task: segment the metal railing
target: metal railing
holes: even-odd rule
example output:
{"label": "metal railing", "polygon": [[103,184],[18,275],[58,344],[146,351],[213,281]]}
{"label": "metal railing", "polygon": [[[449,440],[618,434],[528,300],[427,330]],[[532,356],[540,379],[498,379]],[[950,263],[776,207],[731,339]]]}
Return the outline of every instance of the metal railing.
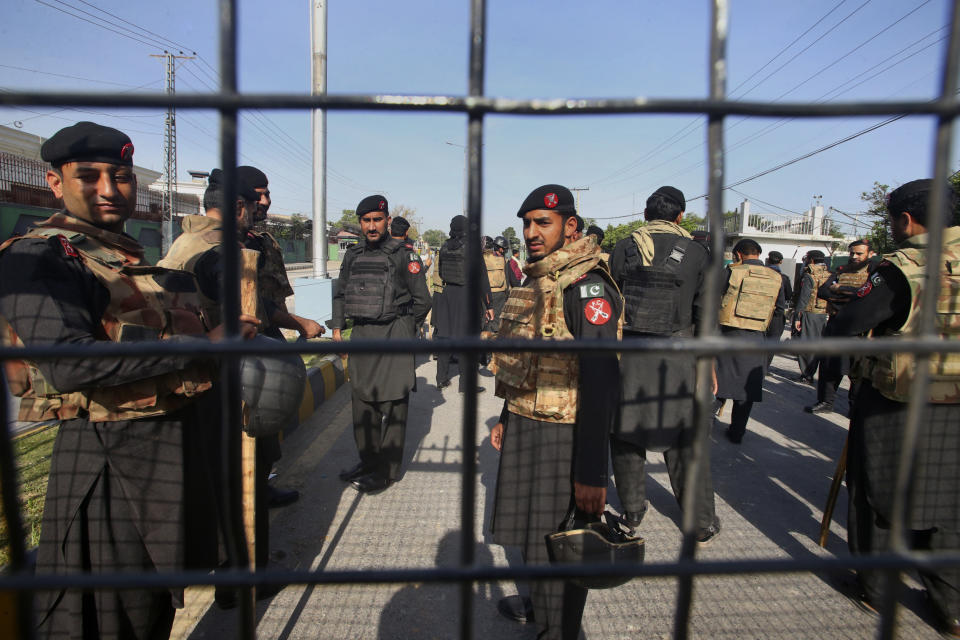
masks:
{"label": "metal railing", "polygon": [[[26,552],[18,505],[11,439],[0,436],[0,477],[3,505],[12,542],[11,573],[0,578],[0,588],[19,592],[24,635],[29,636],[30,592],[58,588],[162,588],[196,585],[251,587],[274,583],[311,584],[446,582],[461,584],[460,637],[472,638],[472,584],[477,581],[570,577],[590,574],[677,577],[681,583],[675,612],[674,638],[688,637],[694,576],[749,573],[836,572],[851,569],[889,570],[892,585],[898,584],[900,569],[960,566],[959,553],[931,555],[909,552],[905,537],[905,506],[912,459],[929,386],[928,359],[933,352],[960,352],[960,343],[940,341],[934,327],[943,222],[936,216],[930,219],[927,267],[919,335],[903,340],[853,338],[779,344],[720,338],[717,322],[723,246],[722,234],[712,234],[711,264],[706,276],[706,298],[698,338],[618,341],[565,342],[565,348],[577,353],[630,350],[654,353],[689,353],[697,356],[696,433],[693,464],[688,467],[685,486],[694,486],[705,456],[711,420],[709,383],[712,357],[732,353],[768,353],[850,355],[912,351],[918,356],[917,379],[913,387],[898,470],[891,551],[868,556],[774,560],[698,561],[695,557],[695,491],[684,494],[681,557],[675,562],[625,567],[560,567],[538,566],[499,568],[474,565],[477,396],[469,393],[464,396],[462,427],[461,564],[459,568],[346,571],[282,571],[217,573],[181,572],[165,574],[31,575],[26,572]],[[220,111],[220,165],[225,168],[225,202],[234,202],[238,111],[242,109],[326,109],[341,110],[447,112],[466,113],[468,133],[468,249],[480,246],[484,117],[495,114],[550,115],[682,113],[705,114],[708,118],[708,218],[712,229],[723,227],[721,206],[724,177],[723,121],[729,115],[812,117],[888,115],[930,115],[938,120],[931,211],[942,209],[954,120],[960,112],[956,96],[960,40],[960,10],[954,5],[939,97],[932,101],[833,103],[775,103],[726,100],[726,46],[728,15],[727,0],[713,0],[710,51],[710,86],[708,99],[550,99],[510,100],[485,96],[486,2],[471,0],[469,84],[467,96],[243,94],[237,92],[236,6],[229,0],[220,0],[220,92],[209,95],[46,93],[25,91],[0,93],[0,105],[209,108]],[[192,353],[220,355],[222,364],[222,443],[231,464],[224,465],[222,481],[229,489],[226,543],[237,566],[247,566],[239,501],[239,400],[238,356],[262,350],[236,340],[240,303],[238,270],[224,269],[224,318],[232,339],[223,343],[195,346],[152,344],[105,344],[83,349],[77,346],[0,348],[0,359],[47,359]],[[480,317],[470,317],[469,337],[434,343],[388,340],[280,345],[269,350],[301,353],[459,352],[468,388],[476,387],[478,354],[483,351],[548,351],[557,347],[539,341],[480,341]],[[896,590],[890,587],[881,606],[880,637],[895,637]],[[242,638],[254,638],[256,624],[250,597],[243,597],[239,611]],[[468,262],[467,294],[479,298],[481,262]],[[224,242],[225,264],[239,264],[237,243]],[[223,215],[223,238],[236,237],[235,216]],[[0,394],[0,415],[8,414],[6,394]]]}

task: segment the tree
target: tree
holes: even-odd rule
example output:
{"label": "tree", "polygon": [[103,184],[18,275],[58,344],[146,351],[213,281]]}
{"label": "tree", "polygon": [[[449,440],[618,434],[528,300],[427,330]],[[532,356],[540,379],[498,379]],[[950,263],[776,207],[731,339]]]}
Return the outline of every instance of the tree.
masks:
{"label": "tree", "polygon": [[431,229],[424,232],[422,236],[424,241],[434,248],[438,247],[444,243],[447,238],[447,234],[441,230]]}
{"label": "tree", "polygon": [[679,224],[686,230],[691,233],[694,231],[705,228],[705,218],[691,213],[684,213],[682,220]]}
{"label": "tree", "polygon": [[340,219],[335,222],[328,222],[329,229],[334,233],[344,230],[359,234],[360,230],[355,210],[343,209]]}
{"label": "tree", "polygon": [[875,181],[873,187],[870,192],[861,192],[860,199],[869,205],[866,213],[872,218],[870,231],[867,236],[877,253],[888,253],[896,248],[888,223],[886,203],[890,187]]}
{"label": "tree", "polygon": [[613,225],[608,225],[604,232],[604,239],[601,245],[602,249],[607,252],[612,252],[614,247],[619,240],[629,237],[634,230],[646,224],[643,220],[636,220],[615,226]]}
{"label": "tree", "polygon": [[507,242],[508,246],[512,248],[515,243],[519,244],[519,239],[514,228],[512,227],[506,227],[501,234]]}
{"label": "tree", "polygon": [[406,219],[411,225],[408,231],[408,238],[411,240],[416,240],[419,236],[419,231],[415,225],[415,217],[416,210],[401,204],[399,204],[392,207],[390,212],[391,218],[402,217]]}

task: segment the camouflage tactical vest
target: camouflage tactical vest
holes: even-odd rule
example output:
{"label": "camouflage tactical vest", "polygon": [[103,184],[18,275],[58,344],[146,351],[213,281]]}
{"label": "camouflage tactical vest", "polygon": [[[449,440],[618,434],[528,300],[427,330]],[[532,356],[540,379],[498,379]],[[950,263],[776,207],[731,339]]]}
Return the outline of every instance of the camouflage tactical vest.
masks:
{"label": "camouflage tactical vest", "polygon": [[259,240],[258,245],[263,256],[263,264],[258,270],[258,294],[271,302],[280,309],[286,311],[286,298],[294,294],[287,275],[282,250],[277,241],[268,231],[256,232],[252,231],[248,233]]}
{"label": "camouflage tactical vest", "polygon": [[[110,293],[110,300],[101,319],[102,339],[117,342],[164,339],[176,335],[203,335],[206,329],[194,277],[190,273],[157,267],[141,266],[142,248],[129,238],[103,230],[63,214],[56,214],[23,235],[8,240],[0,246],[0,252],[22,238],[48,238],[59,236],[66,255],[79,259]],[[61,394],[43,378],[36,366],[26,361],[7,361],[5,367],[11,391],[21,397],[20,420],[31,421],[74,418],[85,413],[93,422],[126,420],[166,414],[181,408],[191,397],[211,388],[211,375],[205,368],[193,367],[120,385]],[[19,346],[24,345],[7,321],[0,319],[4,343]]]}
{"label": "camouflage tactical vest", "polygon": [[485,265],[488,275],[490,289],[493,293],[506,291],[507,285],[505,267],[506,267],[504,259],[492,252],[484,252],[483,255]]}
{"label": "camouflage tactical vest", "polygon": [[[960,340],[960,227],[944,228],[944,241],[940,272],[941,276],[935,324],[940,337],[945,340]],[[910,286],[912,301],[907,320],[899,330],[885,333],[886,336],[909,336],[918,333],[920,319],[919,306],[924,284],[926,234],[909,238],[904,247],[883,257],[904,274]],[[895,401],[904,402],[908,400],[916,368],[915,357],[907,352],[867,356],[865,375],[884,396]],[[933,353],[930,358],[930,383],[929,402],[939,404],[960,404],[960,353]]]}
{"label": "camouflage tactical vest", "polygon": [[[501,313],[501,327],[497,338],[516,338],[558,340],[574,339],[564,320],[563,290],[591,270],[599,270],[612,290],[620,293],[601,260],[594,236],[588,236],[552,253],[540,261],[530,263],[523,269],[529,278],[523,286],[512,288]],[[494,353],[491,369],[496,375],[496,394],[506,399],[508,410],[518,415],[545,422],[573,424],[577,419],[579,375],[577,355],[559,351],[554,353]]]}
{"label": "camouflage tactical vest", "polygon": [[827,301],[817,296],[817,292],[821,286],[827,282],[832,275],[825,265],[817,263],[811,265],[808,265],[805,271],[810,274],[813,280],[813,288],[811,294],[806,306],[803,311],[815,313],[826,313],[827,305]]}
{"label": "camouflage tactical vest", "polygon": [[[862,267],[856,270],[846,270],[846,265],[842,267],[837,275],[837,284],[841,287],[856,289],[860,288],[867,280],[870,275],[870,269],[868,264],[863,264]],[[839,310],[842,303],[833,302],[828,300],[826,306],[827,313],[834,316]]]}
{"label": "camouflage tactical vest", "polygon": [[[183,231],[174,241],[165,256],[158,262],[158,266],[170,269],[187,271],[195,274],[197,261],[207,251],[220,245],[222,234],[222,222],[215,218],[199,215],[191,215],[184,218],[181,223]],[[210,327],[218,326],[221,322],[220,303],[200,292],[205,317]]]}
{"label": "camouflage tactical vest", "polygon": [[728,287],[722,298],[718,319],[720,325],[757,331],[765,331],[772,319],[782,282],[779,273],[765,266],[749,264],[731,265]]}
{"label": "camouflage tactical vest", "polygon": [[440,263],[439,272],[444,284],[465,285],[466,281],[465,248],[464,240],[451,238],[442,245],[439,253],[440,259]]}

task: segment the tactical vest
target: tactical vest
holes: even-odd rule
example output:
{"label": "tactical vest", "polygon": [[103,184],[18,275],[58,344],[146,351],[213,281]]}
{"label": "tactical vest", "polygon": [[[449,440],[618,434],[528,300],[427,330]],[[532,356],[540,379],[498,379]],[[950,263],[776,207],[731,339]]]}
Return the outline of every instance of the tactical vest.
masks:
{"label": "tactical vest", "polygon": [[344,314],[356,321],[389,322],[398,316],[401,301],[397,301],[396,282],[397,276],[396,261],[390,257],[404,245],[391,238],[387,238],[379,246],[379,251],[368,252],[356,249],[356,256],[350,264],[344,292]]}
{"label": "tactical vest", "polygon": [[[564,319],[563,290],[592,270],[600,272],[613,292],[620,293],[601,259],[593,236],[588,236],[552,253],[540,261],[528,264],[525,271],[529,277],[524,286],[512,288],[501,313],[501,326],[497,338],[514,338],[557,340],[574,339]],[[490,367],[496,376],[496,395],[506,399],[508,411],[519,415],[544,422],[572,424],[577,420],[579,369],[577,355],[560,351],[553,353],[495,353]]]}
{"label": "tactical vest", "polygon": [[248,232],[259,241],[260,250],[263,256],[263,265],[258,270],[258,294],[271,302],[280,309],[286,310],[286,299],[294,293],[287,276],[281,247],[275,238],[267,231],[257,232]]}
{"label": "tactical vest", "polygon": [[817,263],[807,266],[805,271],[810,274],[813,280],[813,288],[809,299],[806,306],[803,311],[815,313],[826,313],[827,305],[827,301],[818,297],[817,293],[820,287],[830,279],[831,274],[825,265]]}
{"label": "tactical vest", "polygon": [[442,293],[444,286],[443,279],[440,277],[439,254],[434,260],[431,270],[431,274],[429,279],[432,293]]}
{"label": "tactical vest", "polygon": [[[866,282],[870,275],[870,270],[869,265],[865,264],[859,269],[854,271],[848,271],[843,268],[838,272],[836,282],[841,287],[858,289]],[[842,303],[833,302],[828,300],[826,306],[827,313],[834,316],[839,310]]]}
{"label": "tactical vest", "polygon": [[[68,255],[72,252],[109,292],[110,301],[103,313],[101,321],[102,337],[113,342],[122,342],[165,339],[175,335],[204,335],[205,327],[195,280],[191,274],[159,267],[139,266],[140,255],[132,255],[121,246],[106,241],[119,236],[62,214],[57,214],[21,236],[10,239],[0,246],[0,252],[22,238],[48,238],[59,236]],[[190,398],[211,388],[210,371],[197,366],[111,387],[101,387],[69,393],[60,393],[44,379],[37,367],[29,361],[6,361],[5,367],[11,392],[22,398],[19,419],[25,421],[69,419],[85,414],[93,422],[128,420],[167,414],[184,406]],[[5,344],[23,346],[22,342],[8,322],[0,317],[0,330]]]}
{"label": "tactical vest", "polygon": [[[206,216],[191,215],[186,217],[181,221],[183,232],[174,241],[165,256],[158,262],[158,266],[169,269],[182,270],[195,274],[197,261],[207,251],[220,245],[222,234],[222,224],[220,220]],[[222,322],[219,301],[210,298],[199,292],[205,317],[210,327],[218,326]]]}
{"label": "tactical vest", "polygon": [[[944,241],[940,272],[940,287],[937,303],[936,331],[942,339],[952,341],[960,339],[960,227],[944,228]],[[884,396],[899,403],[908,401],[916,369],[915,356],[908,352],[867,356],[865,375]],[[904,274],[910,286],[912,301],[907,320],[899,330],[887,332],[883,335],[892,337],[917,335],[920,321],[919,306],[924,284],[926,234],[921,238],[915,236],[908,241],[909,245],[883,257]],[[960,353],[933,353],[929,360],[930,379],[929,402],[937,404],[960,404]]]}
{"label": "tactical vest", "polygon": [[490,289],[493,293],[506,291],[507,287],[506,273],[505,270],[506,267],[504,259],[492,252],[483,252],[484,261],[488,275]]}
{"label": "tactical vest", "polygon": [[440,276],[445,284],[462,285],[466,285],[465,245],[463,239],[455,239],[451,238],[442,245],[439,253],[440,259]]}
{"label": "tactical vest", "polygon": [[[689,314],[680,314],[680,295],[684,283],[681,267],[691,240],[681,236],[676,236],[674,245],[662,256],[655,256],[653,264],[644,266],[636,242],[627,241],[625,252],[625,275],[623,283],[624,309],[624,328],[631,331],[656,335],[668,335],[688,329],[692,321]],[[687,316],[682,320],[681,315]]]}
{"label": "tactical vest", "polygon": [[730,275],[727,289],[722,298],[718,319],[720,325],[757,331],[765,331],[772,319],[782,282],[779,273],[765,266],[749,264],[738,264],[730,267]]}

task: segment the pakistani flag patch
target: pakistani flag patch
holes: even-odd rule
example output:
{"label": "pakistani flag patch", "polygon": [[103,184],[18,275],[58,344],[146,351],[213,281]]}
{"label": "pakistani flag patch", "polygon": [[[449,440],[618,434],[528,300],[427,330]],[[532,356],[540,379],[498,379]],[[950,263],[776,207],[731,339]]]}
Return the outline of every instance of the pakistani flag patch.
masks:
{"label": "pakistani flag patch", "polygon": [[580,293],[580,298],[595,298],[603,296],[604,289],[602,283],[592,283],[581,285],[579,289]]}

